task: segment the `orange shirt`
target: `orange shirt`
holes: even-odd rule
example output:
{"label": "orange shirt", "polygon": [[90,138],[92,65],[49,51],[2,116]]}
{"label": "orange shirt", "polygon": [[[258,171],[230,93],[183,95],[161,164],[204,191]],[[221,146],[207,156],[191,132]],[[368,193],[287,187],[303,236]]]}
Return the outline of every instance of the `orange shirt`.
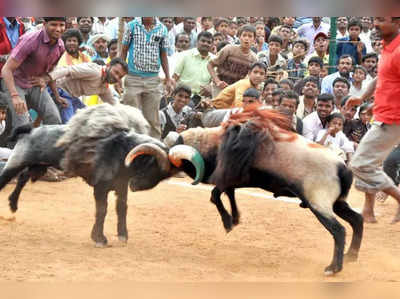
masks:
{"label": "orange shirt", "polygon": [[388,44],[385,44],[380,57],[378,67],[377,83],[375,91],[375,99],[373,112],[375,120],[388,124],[400,124],[400,33],[393,41]]}

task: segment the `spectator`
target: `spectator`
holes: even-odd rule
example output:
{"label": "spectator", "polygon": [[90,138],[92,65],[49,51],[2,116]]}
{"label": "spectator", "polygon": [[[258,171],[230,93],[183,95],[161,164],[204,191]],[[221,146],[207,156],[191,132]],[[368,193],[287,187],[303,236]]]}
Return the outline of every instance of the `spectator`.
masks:
{"label": "spectator", "polygon": [[[305,76],[312,76],[318,78],[320,78],[320,74],[321,70],[323,67],[323,63],[321,58],[316,56],[313,57],[312,56],[308,62],[308,66],[307,69],[305,73]],[[303,88],[305,83],[305,79],[303,79],[297,81],[294,86],[294,91],[300,95],[304,94],[303,93]],[[321,81],[321,79],[318,80]]]}
{"label": "spectator", "polygon": [[87,46],[89,45],[88,42],[92,34],[92,29],[94,18],[92,17],[78,17],[77,20],[78,24],[78,28],[81,33],[83,38],[83,43],[82,41],[81,47]]}
{"label": "spectator", "polygon": [[229,37],[228,40],[232,40],[232,44],[240,44],[240,41],[238,37],[237,36],[238,30],[238,26],[237,22],[233,21],[231,21],[229,22],[228,33]]}
{"label": "spectator", "polygon": [[293,90],[294,85],[292,80],[290,79],[282,79],[279,83],[280,87],[285,91]]}
{"label": "spectator", "polygon": [[75,29],[68,29],[63,33],[62,38],[66,50],[58,62],[58,67],[61,67],[83,63],[90,62],[90,57],[80,51],[79,52],[79,47],[83,40],[82,35],[79,30]]}
{"label": "spectator", "polygon": [[174,54],[175,50],[175,37],[173,29],[173,18],[171,17],[160,17],[160,21],[165,25],[168,31],[168,40],[169,44],[168,53],[167,51],[168,56],[172,56]]}
{"label": "spectator", "polygon": [[[25,28],[24,24],[15,17],[0,17],[0,73],[10,54],[12,49],[16,46],[19,38],[24,34]],[[1,80],[1,74],[0,76],[0,82]]]}
{"label": "spectator", "polygon": [[312,141],[315,141],[319,131],[325,128],[327,124],[329,116],[332,112],[334,107],[334,97],[330,94],[320,94],[317,99],[317,104],[316,111],[311,113],[303,119],[303,133],[304,137]]}
{"label": "spectator", "polygon": [[196,21],[194,17],[184,17],[182,30],[178,31],[175,36],[177,36],[178,33],[182,33],[185,32],[189,37],[190,42],[189,47],[191,49],[195,47],[196,47],[197,36]]}
{"label": "spectator", "polygon": [[[225,41],[222,34],[218,32],[216,32],[213,36],[213,46],[211,51],[214,55],[218,53],[219,52],[218,47],[219,44]],[[226,43],[229,44],[229,42]]]}
{"label": "spectator", "polygon": [[327,129],[323,129],[319,131],[316,138],[316,142],[327,147],[336,153],[340,157],[345,161],[350,161],[351,157],[354,152],[354,147],[352,142],[350,142],[343,132],[344,118],[342,114],[338,113],[334,113],[329,116],[327,122]]}
{"label": "spectator", "polygon": [[320,76],[319,76],[321,80],[323,79],[329,75],[329,70],[331,67],[332,66],[328,66],[330,65],[325,63],[324,62],[323,67],[320,72]]}
{"label": "spectator", "polygon": [[92,28],[91,32],[92,32],[93,35],[98,34],[102,34],[106,33],[106,27],[109,22],[110,21],[106,18],[108,17],[94,17]]}
{"label": "spectator", "polygon": [[348,130],[346,135],[349,139],[349,140],[354,142],[358,144],[369,129],[370,129],[371,125],[370,123],[372,118],[372,112],[369,108],[368,110],[369,103],[363,103],[359,108],[359,119],[353,119],[349,121]]}
{"label": "spectator", "polygon": [[251,87],[251,88],[246,89],[243,94],[243,98],[240,107],[236,107],[232,109],[227,113],[225,115],[222,122],[224,122],[228,120],[232,114],[239,113],[243,111],[247,107],[250,105],[262,106],[262,102],[260,96],[260,91],[255,88]]}
{"label": "spectator", "polygon": [[373,71],[376,66],[377,66],[378,62],[378,55],[375,53],[367,53],[367,54],[363,56],[361,65],[367,70],[367,78],[366,76],[367,82],[372,80],[374,77],[374,73]]}
{"label": "spectator", "polygon": [[341,38],[337,40],[336,55],[340,57],[346,54],[352,56],[354,64],[361,64],[362,58],[366,53],[366,48],[364,44],[359,37],[361,30],[361,23],[356,19],[354,19],[349,22],[348,27],[349,36],[347,37]]}
{"label": "spectator", "polygon": [[341,114],[343,115],[345,120],[343,130],[344,134],[350,139],[350,132],[352,129],[352,123],[357,112],[357,107],[355,106],[347,107],[346,104],[348,100],[351,96],[347,96],[342,99],[340,110]]}
{"label": "spectator", "polygon": [[202,17],[201,20],[201,25],[202,31],[207,31],[213,34],[215,33],[215,30],[213,24],[213,18],[211,17]]}
{"label": "spectator", "polygon": [[340,110],[342,99],[347,96],[348,96],[350,88],[350,84],[348,80],[342,77],[339,77],[334,80],[332,85],[333,89],[334,101],[334,108],[335,112]]}
{"label": "spectator", "polygon": [[304,79],[303,95],[299,99],[299,104],[297,109],[296,114],[300,119],[304,119],[307,116],[312,113],[316,110],[317,100],[319,94],[319,90],[320,86],[318,77],[310,76]]}
{"label": "spectator", "polygon": [[264,86],[262,94],[262,99],[265,104],[272,107],[273,103],[273,100],[272,95],[274,91],[280,87],[279,83],[275,80],[271,78],[269,79],[268,79],[264,82]]}
{"label": "spectator", "polygon": [[286,59],[288,59],[288,57],[292,49],[291,41],[292,43],[291,36],[291,29],[290,27],[286,25],[282,25],[279,30],[279,35],[282,40],[281,50],[280,54]]}
{"label": "spectator", "polygon": [[173,99],[166,107],[159,111],[160,122],[161,128],[161,138],[163,139],[167,136],[169,132],[174,131],[180,133],[188,128],[184,121],[188,113],[191,109],[187,106],[190,100],[191,94],[191,90],[188,86],[180,85],[173,91],[172,96]]}
{"label": "spectator", "polygon": [[[65,17],[46,17],[43,29],[35,32],[24,34],[20,39],[18,44],[12,51],[10,56],[2,70],[3,82],[3,90],[7,89],[8,95],[9,106],[12,116],[12,124],[13,128],[30,122],[29,114],[27,108],[34,108],[45,124],[60,124],[61,120],[59,112],[56,105],[46,90],[41,91],[45,86],[39,87],[40,82],[33,80],[32,77],[45,75],[55,67],[65,50],[61,37],[65,29]],[[56,86],[54,81],[49,83],[52,91],[56,90]],[[63,100],[62,104],[67,104]]]}
{"label": "spectator", "polygon": [[280,99],[280,101],[278,109],[279,110],[287,115],[292,118],[293,128],[298,134],[302,135],[303,133],[303,124],[301,119],[296,116],[296,111],[298,108],[299,102],[299,98],[298,94],[293,91],[285,91],[281,94]]}
{"label": "spectator", "polygon": [[218,32],[222,34],[224,40],[227,40],[229,43],[234,44],[234,40],[228,33],[229,29],[229,25],[230,21],[228,19],[224,18],[220,18],[216,21],[215,25],[215,29],[217,33]]}
{"label": "spectator", "polygon": [[281,101],[281,97],[285,89],[279,88],[272,92],[272,108],[276,110],[278,110]]}
{"label": "spectator", "polygon": [[[253,45],[256,35],[256,29],[252,26],[246,25],[240,28],[239,35],[240,45],[227,45],[218,53],[216,58],[210,60],[207,67],[215,85],[214,87],[213,96],[226,87],[244,78],[248,74],[250,67],[257,59],[255,53],[251,51],[251,46]],[[213,71],[216,67],[217,72]]]}
{"label": "spectator", "polygon": [[267,51],[268,49],[268,45],[265,41],[265,37],[266,33],[265,30],[265,26],[263,22],[256,22],[255,26],[256,30],[256,50],[255,52]]}
{"label": "spectator", "polygon": [[371,17],[361,17],[361,22],[362,28],[361,32],[359,36],[361,40],[364,44],[366,47],[367,54],[373,51],[372,45],[371,42],[371,29],[373,26]]}
{"label": "spectator", "polygon": [[286,60],[280,53],[282,45],[282,40],[279,36],[273,35],[269,38],[269,49],[265,51],[259,52],[257,55],[258,60],[263,62],[266,64],[269,71],[271,70],[272,71],[280,69],[286,69],[287,64]]}
{"label": "spectator", "polygon": [[304,63],[305,61],[306,65],[311,58],[316,56],[321,58],[323,62],[324,63],[328,64],[329,62],[329,54],[327,54],[327,51],[329,43],[328,37],[324,32],[320,32],[315,35],[314,42],[314,52],[313,52],[306,57]]}
{"label": "spectator", "polygon": [[108,35],[104,34],[95,34],[97,35],[93,35],[89,40],[87,44],[94,48],[95,53],[91,58],[92,61],[99,59],[104,61],[105,63],[107,62],[108,54],[108,43],[111,39]]}
{"label": "spectator", "polygon": [[302,25],[297,29],[297,33],[300,38],[305,38],[311,46],[307,54],[311,54],[314,50],[313,43],[317,34],[321,32],[325,33],[327,35],[329,31],[329,25],[326,24],[321,22],[322,18],[320,17],[313,17],[312,19],[312,23],[307,23]]}
{"label": "spectator", "polygon": [[359,66],[359,65],[354,67],[353,78],[350,89],[349,94],[353,96],[358,97],[362,95],[365,92],[367,84],[363,84],[366,80],[367,74],[368,74],[366,69],[362,66]]}
{"label": "spectator", "polygon": [[128,62],[129,72],[125,80],[125,88],[123,98],[124,103],[141,109],[145,117],[150,124],[151,128],[150,135],[156,138],[161,138],[161,133],[158,110],[161,98],[161,82],[158,76],[161,62],[165,77],[166,92],[170,93],[172,86],[172,82],[170,77],[167,54],[168,44],[168,32],[165,26],[155,17],[143,17],[129,22],[127,29],[124,34],[121,58],[125,61],[129,50]]}
{"label": "spectator", "polygon": [[180,32],[182,33],[178,33],[175,38],[175,52],[180,52],[185,51],[191,48],[191,43],[190,36],[185,32]]}
{"label": "spectator", "polygon": [[219,93],[217,97],[212,100],[212,104],[215,108],[220,109],[237,107],[241,107],[242,103],[243,93],[249,88],[254,88],[259,89],[261,84],[265,78],[266,68],[265,64],[260,62],[256,62],[251,66],[248,74],[248,78],[243,79],[238,81],[232,85],[228,86]]}
{"label": "spectator", "polygon": [[210,96],[207,87],[210,84],[211,76],[207,69],[207,63],[214,57],[210,52],[213,42],[213,38],[211,32],[204,31],[198,34],[197,48],[186,51],[180,60],[175,69],[173,76],[174,80],[179,84],[183,84],[189,86],[194,95],[206,96]]}
{"label": "spectator", "polygon": [[336,39],[340,39],[343,38],[348,37],[348,33],[347,31],[348,25],[348,21],[347,17],[338,17],[337,20],[337,30]]}
{"label": "spectator", "polygon": [[338,67],[338,71],[323,78],[322,82],[321,93],[326,93],[333,94],[333,81],[338,77],[343,77],[349,80],[351,79],[350,72],[352,70],[353,64],[352,56],[345,54],[339,58]]}
{"label": "spectator", "polygon": [[108,54],[107,63],[108,63],[113,59],[117,57],[118,53],[118,40],[116,39],[111,39],[107,45]]}
{"label": "spectator", "polygon": [[301,40],[298,40],[294,41],[293,46],[293,58],[289,59],[287,66],[288,74],[289,78],[294,81],[300,80],[300,79],[304,78],[306,69],[306,65],[302,62],[306,53],[307,53],[308,49],[308,44],[306,40],[299,39]]}

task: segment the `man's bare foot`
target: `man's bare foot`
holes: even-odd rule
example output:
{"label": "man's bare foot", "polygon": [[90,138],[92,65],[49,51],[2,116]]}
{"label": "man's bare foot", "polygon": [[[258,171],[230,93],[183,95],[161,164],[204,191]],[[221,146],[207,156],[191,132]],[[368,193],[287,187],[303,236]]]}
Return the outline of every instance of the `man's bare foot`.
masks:
{"label": "man's bare foot", "polygon": [[364,222],[369,223],[377,223],[377,221],[374,215],[370,213],[367,213],[363,212],[362,214],[364,221]]}

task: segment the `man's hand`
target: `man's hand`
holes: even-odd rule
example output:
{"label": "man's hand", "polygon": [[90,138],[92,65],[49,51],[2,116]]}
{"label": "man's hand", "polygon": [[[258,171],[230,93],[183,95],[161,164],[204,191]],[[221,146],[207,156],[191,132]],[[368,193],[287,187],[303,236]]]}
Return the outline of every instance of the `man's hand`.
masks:
{"label": "man's hand", "polygon": [[37,77],[32,76],[29,80],[29,83],[33,86],[39,86],[41,89],[41,93],[46,87],[48,82],[48,78],[45,76],[35,76]]}
{"label": "man's hand", "polygon": [[165,81],[165,86],[167,95],[171,95],[174,89],[174,81],[170,78],[166,78]]}
{"label": "man's hand", "polygon": [[181,133],[183,131],[187,129],[187,126],[185,124],[181,124],[177,126],[176,131],[177,133]]}
{"label": "man's hand", "polygon": [[69,103],[67,99],[61,97],[57,97],[59,98],[56,98],[56,100],[63,108],[67,108],[69,105]]}
{"label": "man's hand", "polygon": [[344,110],[349,110],[355,106],[358,106],[362,104],[363,102],[363,100],[359,98],[355,97],[350,97],[347,101],[344,108],[346,109]]}
{"label": "man's hand", "polygon": [[218,88],[223,89],[227,87],[228,85],[229,84],[224,81],[220,80],[219,80],[215,82],[215,84]]}
{"label": "man's hand", "polygon": [[13,95],[12,97],[12,101],[14,108],[16,112],[16,113],[21,115],[27,112],[27,106],[25,101],[23,101],[19,95]]}
{"label": "man's hand", "polygon": [[122,95],[124,90],[120,82],[118,82],[114,84],[114,88],[120,96],[121,95]]}
{"label": "man's hand", "polygon": [[210,85],[206,85],[204,86],[200,86],[200,90],[199,95],[202,96],[207,97],[211,97],[211,89]]}
{"label": "man's hand", "polygon": [[362,52],[364,48],[364,43],[362,42],[358,42],[357,47],[357,51],[358,53],[362,53]]}

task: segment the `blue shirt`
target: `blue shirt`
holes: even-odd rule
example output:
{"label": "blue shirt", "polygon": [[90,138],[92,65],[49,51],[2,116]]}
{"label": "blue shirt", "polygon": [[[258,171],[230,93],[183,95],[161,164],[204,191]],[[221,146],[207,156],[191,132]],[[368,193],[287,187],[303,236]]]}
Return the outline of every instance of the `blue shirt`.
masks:
{"label": "blue shirt", "polygon": [[11,46],[13,49],[16,45],[18,41],[19,37],[20,24],[16,21],[14,26],[5,16],[4,18],[4,22],[6,26],[6,29],[7,35],[11,44]]}
{"label": "blue shirt", "polygon": [[142,23],[142,18],[128,22],[128,27],[124,34],[122,45],[129,46],[128,59],[128,64],[129,74],[145,77],[153,77],[158,75],[161,63],[161,51],[167,51],[169,47],[168,36],[168,29],[157,19],[155,19],[155,24],[152,30],[147,31]]}
{"label": "blue shirt", "polygon": [[[333,83],[336,78],[341,77],[339,72],[335,72],[327,76],[322,79],[321,88],[321,94],[323,93],[327,93],[333,95]],[[352,74],[350,74],[350,82],[349,80],[350,84],[352,81],[351,76],[352,78]]]}
{"label": "blue shirt", "polygon": [[[345,37],[337,40],[338,41],[336,51],[337,56],[337,60],[336,65],[338,62],[338,60],[342,55],[347,54],[351,55],[353,58],[353,64],[361,64],[361,62],[358,58],[357,49],[357,45],[356,45],[351,42],[349,37]],[[362,56],[366,55],[366,49],[365,44],[362,51]],[[358,39],[359,43],[361,41],[359,37]]]}

